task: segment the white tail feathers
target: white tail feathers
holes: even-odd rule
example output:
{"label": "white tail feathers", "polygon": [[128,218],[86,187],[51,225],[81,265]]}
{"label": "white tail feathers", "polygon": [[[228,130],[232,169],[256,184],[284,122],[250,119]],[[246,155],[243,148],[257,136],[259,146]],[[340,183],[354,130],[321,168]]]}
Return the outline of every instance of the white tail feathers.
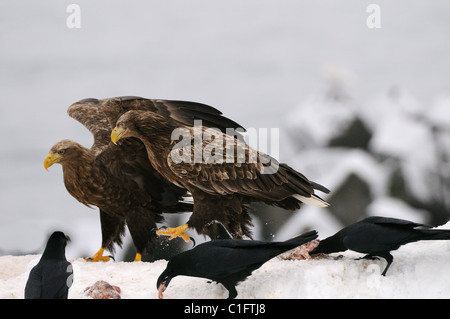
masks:
{"label": "white tail feathers", "polygon": [[313,193],[310,197],[306,197],[297,194],[292,196],[306,204],[321,207],[328,207],[331,205],[319,197],[314,194]]}

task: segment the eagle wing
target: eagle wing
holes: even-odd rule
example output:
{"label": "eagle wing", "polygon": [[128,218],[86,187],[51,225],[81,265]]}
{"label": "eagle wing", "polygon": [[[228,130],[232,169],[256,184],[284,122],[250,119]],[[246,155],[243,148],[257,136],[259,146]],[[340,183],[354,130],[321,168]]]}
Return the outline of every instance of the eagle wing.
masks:
{"label": "eagle wing", "polygon": [[[94,99],[87,99],[89,104],[96,104],[106,116],[111,128],[114,127],[119,117],[130,110],[140,110],[153,112],[172,120],[175,128],[180,126],[190,129],[194,129],[196,125],[196,120],[201,120],[202,129],[209,128],[217,128],[222,134],[221,138],[225,140],[231,138],[238,144],[237,148],[243,149],[246,160],[251,156],[254,161],[248,161],[238,157],[244,153],[234,152],[234,158],[229,158],[219,164],[210,163],[178,162],[168,159],[171,170],[189,184],[193,185],[207,193],[224,195],[238,193],[268,201],[282,201],[293,195],[300,195],[302,200],[312,197],[320,202],[324,202],[314,194],[314,189],[329,192],[326,188],[309,180],[304,176],[284,164],[280,164],[268,155],[255,151],[247,146],[237,131],[233,131],[231,135],[229,129],[244,128],[236,122],[223,116],[221,112],[215,108],[205,104],[186,101],[146,99],[141,97],[128,96],[100,100]],[[195,153],[195,143],[191,143],[192,157]],[[208,146],[203,139],[202,153]],[[192,139],[195,134],[191,134]]]}
{"label": "eagle wing", "polygon": [[246,131],[241,125],[230,119],[223,116],[221,112],[215,108],[205,104],[195,102],[171,100],[153,99],[149,99],[131,96],[126,97],[119,97],[100,100],[93,99],[100,107],[107,117],[111,127],[114,127],[119,117],[126,112],[132,110],[137,110],[150,111],[171,119],[175,127],[183,125],[191,127],[197,124],[195,121],[201,121],[200,125],[217,128],[225,133],[229,129],[239,129],[234,133],[239,136],[239,131]]}
{"label": "eagle wing", "polygon": [[93,134],[94,138],[94,143],[92,146],[92,150],[96,151],[97,153],[102,151],[106,147],[110,144],[110,136],[112,128],[106,117],[99,107],[99,106],[94,99],[85,99],[71,105],[67,111],[69,116],[76,120],[82,124]]}
{"label": "eagle wing", "polygon": [[[130,189],[134,189],[135,196],[141,196],[141,202],[156,201],[164,207],[169,207],[177,204],[187,193],[187,191],[169,182],[156,171],[148,160],[147,152],[143,143],[135,138],[131,138],[120,141],[120,148],[111,142],[111,132],[115,124],[104,110],[101,101],[93,98],[88,98],[75,103],[70,106],[68,110],[69,115],[84,125],[94,135],[94,143],[92,148],[97,154],[95,164],[101,170],[107,171],[110,174],[104,174],[104,177],[111,176],[120,180],[122,185],[130,185]],[[188,206],[180,203],[177,207],[185,211],[190,208]]]}
{"label": "eagle wing", "polygon": [[[281,164],[273,158],[268,155],[255,150],[239,139],[228,136],[217,131],[218,138],[213,141],[224,141],[220,144],[215,144],[216,150],[211,146],[215,143],[204,139],[201,144],[196,144],[193,137],[194,133],[190,134],[192,141],[180,143],[181,147],[177,147],[178,142],[172,141],[171,152],[168,158],[168,163],[171,170],[186,183],[198,188],[207,193],[212,194],[227,195],[237,193],[267,201],[281,201],[293,195],[299,195],[305,197],[309,197],[314,193],[315,183],[311,182],[305,177],[285,164]],[[190,157],[183,157],[181,153],[187,152]],[[217,149],[222,148],[222,154],[217,155]]]}

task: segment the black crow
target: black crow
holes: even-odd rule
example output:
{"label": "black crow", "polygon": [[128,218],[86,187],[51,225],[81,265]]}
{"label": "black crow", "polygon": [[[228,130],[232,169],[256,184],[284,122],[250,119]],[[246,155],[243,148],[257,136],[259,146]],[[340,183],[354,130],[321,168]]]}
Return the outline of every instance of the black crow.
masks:
{"label": "black crow", "polygon": [[32,268],[25,289],[25,299],[67,299],[69,288],[71,287],[73,280],[73,271],[71,263],[66,260],[65,251],[66,243],[71,239],[62,232],[56,230],[50,237],[40,260],[37,265]]}
{"label": "black crow", "polygon": [[382,274],[384,277],[393,260],[393,256],[389,252],[397,249],[403,245],[422,240],[446,240],[450,239],[450,230],[422,229],[417,229],[417,227],[431,228],[432,226],[422,224],[400,219],[375,216],[364,219],[342,229],[334,235],[320,241],[319,245],[309,254],[324,253],[325,254],[350,250],[366,254],[363,258],[368,259],[373,259],[377,257],[382,257],[387,261],[387,265]]}
{"label": "black crow", "polygon": [[229,299],[237,297],[236,284],[246,279],[252,272],[260,267],[267,261],[280,254],[317,238],[317,232],[314,230],[283,242],[268,242],[252,240],[226,239],[219,239],[203,243],[192,249],[179,254],[170,259],[166,268],[157,280],[157,288],[159,291],[159,297],[162,298],[162,293],[168,286],[172,278],[176,276],[181,275],[205,278],[221,283],[229,292]]}

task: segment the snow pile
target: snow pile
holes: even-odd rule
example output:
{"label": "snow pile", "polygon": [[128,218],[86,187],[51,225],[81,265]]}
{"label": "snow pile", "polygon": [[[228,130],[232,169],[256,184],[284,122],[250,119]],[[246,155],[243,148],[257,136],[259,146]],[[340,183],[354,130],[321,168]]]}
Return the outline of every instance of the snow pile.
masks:
{"label": "snow pile", "polygon": [[[450,298],[450,272],[447,267],[450,262],[450,243],[446,241],[423,241],[402,246],[398,251],[393,251],[394,261],[385,278],[380,275],[386,264],[384,260],[355,260],[363,255],[349,251],[339,254],[331,254],[325,258],[309,260],[284,260],[277,258],[270,260],[244,281],[237,286],[238,298],[254,299],[325,298]],[[84,289],[101,279],[121,288],[121,299],[158,299],[156,283],[158,277],[165,268],[167,261],[161,260],[151,263],[140,262],[134,263],[121,262],[89,263],[80,258],[71,261],[74,269],[74,281],[69,293],[69,299],[89,298],[84,295]],[[18,299],[23,298],[23,292],[29,272],[39,259],[40,255],[28,255],[24,256],[0,256],[0,298]],[[228,293],[222,285],[200,278],[178,276],[172,280],[164,295],[165,299],[219,299],[228,297]],[[450,229],[450,222],[439,228]]]}
{"label": "snow pile", "polygon": [[319,92],[310,96],[289,114],[286,118],[286,128],[294,139],[298,147],[303,149],[317,147],[325,147],[329,141],[344,131],[350,123],[358,117],[358,107],[346,93],[338,87],[334,87],[324,92]]}
{"label": "snow pile", "polygon": [[316,181],[330,189],[332,193],[322,196],[332,205],[322,213],[304,206],[299,214],[294,214],[276,235],[289,236],[299,232],[306,219],[316,220],[307,216],[316,214],[327,215],[326,220],[334,219],[339,227],[371,215],[398,216],[405,219],[414,219],[420,214],[426,223],[437,225],[445,223],[448,219],[450,208],[450,134],[449,123],[450,92],[444,92],[429,105],[420,102],[410,93],[401,87],[392,87],[384,91],[377,97],[359,102],[354,100],[342,81],[333,81],[328,87],[306,99],[290,112],[285,121],[287,130],[297,151],[288,162],[292,167],[306,174],[309,179]]}

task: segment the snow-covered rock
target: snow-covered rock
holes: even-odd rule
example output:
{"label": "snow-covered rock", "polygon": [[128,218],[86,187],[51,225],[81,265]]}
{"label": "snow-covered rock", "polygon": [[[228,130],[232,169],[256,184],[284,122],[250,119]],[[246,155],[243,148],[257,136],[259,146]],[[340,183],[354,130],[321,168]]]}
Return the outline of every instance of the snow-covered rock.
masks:
{"label": "snow-covered rock", "polygon": [[312,95],[296,107],[286,118],[286,129],[293,138],[296,145],[301,149],[307,149],[328,146],[331,141],[341,136],[359,116],[359,107],[343,89],[339,87],[333,87],[325,92],[319,92]]}
{"label": "snow-covered rock", "polygon": [[444,128],[448,131],[450,128],[450,91],[446,91],[437,97],[435,101],[427,111],[425,115],[434,125]]}

